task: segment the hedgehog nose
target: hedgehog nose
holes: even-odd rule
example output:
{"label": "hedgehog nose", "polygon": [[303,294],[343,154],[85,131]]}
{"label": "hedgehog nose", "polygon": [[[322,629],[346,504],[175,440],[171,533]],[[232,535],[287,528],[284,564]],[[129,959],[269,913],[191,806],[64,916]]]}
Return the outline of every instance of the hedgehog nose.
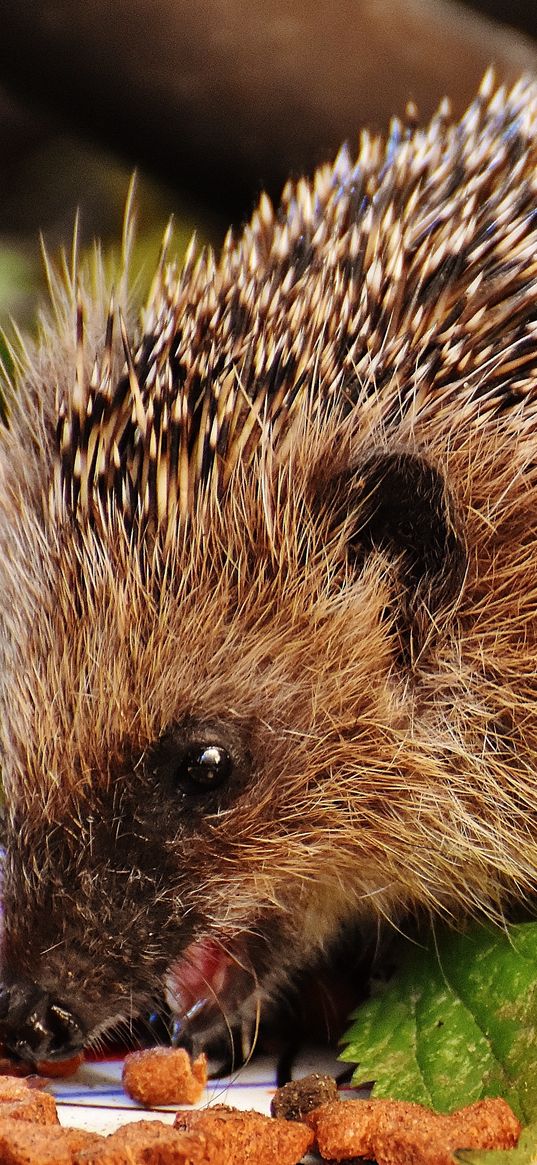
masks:
{"label": "hedgehog nose", "polygon": [[84,1034],[81,1021],[66,1005],[38,987],[34,982],[16,984],[0,989],[0,1038],[9,1052],[21,1059],[32,1061],[60,1059],[68,1057],[81,1050],[84,1044]]}

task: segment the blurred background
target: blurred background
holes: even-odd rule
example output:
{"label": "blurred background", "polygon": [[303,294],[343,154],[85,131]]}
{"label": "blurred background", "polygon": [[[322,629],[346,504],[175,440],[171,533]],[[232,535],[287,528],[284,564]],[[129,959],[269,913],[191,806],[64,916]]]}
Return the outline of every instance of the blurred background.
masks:
{"label": "blurred background", "polygon": [[309,170],[333,154],[345,138],[354,149],[361,125],[385,130],[391,113],[403,113],[408,100],[413,100],[426,120],[446,92],[459,113],[471,98],[487,65],[493,62],[499,79],[511,82],[523,72],[537,72],[537,6],[534,0],[476,0],[471,4],[447,0],[167,0],[0,0],[0,325],[13,315],[22,326],[31,326],[42,287],[39,232],[53,254],[70,241],[77,209],[83,245],[101,237],[108,248],[117,245],[130,175],[137,169],[138,239],[135,267],[150,272],[168,215],[175,214],[179,250],[193,229],[217,245],[229,223],[239,224],[248,216],[261,187],[277,196],[287,176]]}

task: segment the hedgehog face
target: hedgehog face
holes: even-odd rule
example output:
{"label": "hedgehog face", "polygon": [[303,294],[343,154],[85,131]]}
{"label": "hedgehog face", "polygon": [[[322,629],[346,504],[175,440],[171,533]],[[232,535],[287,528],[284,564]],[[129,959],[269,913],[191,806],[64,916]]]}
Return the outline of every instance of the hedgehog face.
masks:
{"label": "hedgehog face", "polygon": [[[389,612],[396,596],[419,586],[418,553],[415,546],[403,577],[400,564],[408,553],[394,496],[408,514],[419,471],[429,535],[420,550],[424,574],[433,575],[431,547],[442,528],[441,568],[451,561],[442,480],[417,458],[361,459],[359,472],[304,472],[297,451],[292,492],[287,494],[288,468],[264,461],[201,520],[165,546],[146,529],[128,530],[115,509],[99,529],[66,522],[49,529],[36,563],[28,553],[9,573],[10,610],[18,600],[18,634],[8,638],[18,684],[4,682],[2,716],[7,802],[7,852],[4,898],[3,978],[12,1003],[4,1037],[28,1057],[60,1055],[99,1033],[114,1020],[148,1008],[166,981],[174,1009],[207,1038],[222,1025],[245,1019],[334,937],[350,915],[369,914],[372,897],[381,914],[406,897],[412,880],[405,837],[394,835],[394,824],[406,813],[413,767],[402,749],[407,719],[402,630]],[[36,546],[35,517],[25,517],[17,537]],[[389,523],[382,519],[381,496],[391,498]],[[29,1031],[26,1012],[39,1015],[39,1032]]]}
{"label": "hedgehog face", "polygon": [[[212,995],[216,1005],[206,1007],[206,1022],[231,1018],[272,990],[336,929],[348,908],[328,859],[333,833],[344,827],[347,782],[375,751],[373,723],[391,716],[385,678],[392,656],[382,593],[370,572],[346,585],[339,565],[337,586],[332,577],[340,547],[329,564],[321,550],[322,533],[310,519],[309,552],[296,575],[296,547],[262,541],[250,498],[250,532],[216,515],[194,552],[192,531],[167,558],[144,559],[117,525],[105,540],[102,531],[80,540],[78,530],[64,530],[38,572],[49,580],[34,604],[29,596],[38,586],[25,565],[25,593],[19,592],[20,633],[10,649],[16,651],[17,692],[6,682],[2,714],[7,798],[7,860],[5,874],[4,980],[8,988],[19,982],[34,985],[74,1015],[85,1039],[115,1018],[149,1005],[168,975],[178,1011],[190,1010],[194,994]],[[378,881],[377,859],[365,841],[359,882],[367,889]],[[341,804],[335,813],[327,792],[336,777],[341,787]],[[33,1049],[26,1037],[25,1054],[44,1055],[42,1043]],[[358,633],[361,662],[355,660]]]}

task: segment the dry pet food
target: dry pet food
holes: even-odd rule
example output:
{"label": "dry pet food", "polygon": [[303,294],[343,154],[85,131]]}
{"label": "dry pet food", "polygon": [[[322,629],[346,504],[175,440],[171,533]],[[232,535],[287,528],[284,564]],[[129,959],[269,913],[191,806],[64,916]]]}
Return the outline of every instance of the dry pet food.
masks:
{"label": "dry pet food", "polygon": [[31,1121],[41,1125],[58,1125],[56,1103],[53,1097],[38,1088],[33,1087],[23,1079],[4,1076],[0,1078],[0,1118],[9,1118],[18,1120]]}
{"label": "dry pet food", "polygon": [[78,1151],[93,1143],[103,1141],[98,1134],[77,1129],[62,1128],[59,1124],[55,1127],[45,1126],[29,1121],[4,1117],[0,1112],[0,1160],[3,1165],[74,1165]]}
{"label": "dry pet food", "polygon": [[55,1078],[68,1077],[76,1072],[84,1060],[84,1052],[79,1053],[67,1059],[46,1061],[40,1061],[36,1064],[20,1059],[15,1059],[8,1055],[4,1046],[0,1044],[0,1076],[8,1075],[14,1077],[24,1077],[35,1074]]}
{"label": "dry pet food", "polygon": [[207,1154],[204,1139],[198,1136],[180,1132],[160,1121],[142,1120],[124,1125],[107,1137],[75,1154],[73,1160],[73,1165],[221,1165],[216,1159]]}
{"label": "dry pet food", "polygon": [[201,1098],[207,1082],[207,1059],[203,1053],[192,1061],[184,1049],[159,1047],[128,1054],[125,1059],[122,1076],[123,1087],[131,1098],[148,1107],[178,1104],[194,1104]]}
{"label": "dry pet food", "polygon": [[354,1157],[373,1158],[379,1165],[452,1165],[452,1151],[459,1148],[490,1149],[507,1149],[516,1145],[521,1129],[519,1122],[509,1106],[504,1100],[497,1098],[482,1100],[448,1115],[438,1114],[423,1106],[402,1101],[360,1100],[330,1103],[306,1115],[305,1120],[315,1132],[319,1151],[324,1158],[339,1161]]}
{"label": "dry pet food", "polygon": [[254,1111],[242,1111],[224,1106],[216,1105],[208,1109],[182,1112],[176,1116],[175,1127],[185,1131],[198,1133],[205,1137],[207,1146],[211,1148],[210,1165],[247,1165],[297,1165],[313,1141],[312,1131],[304,1124],[266,1116]]}
{"label": "dry pet food", "polygon": [[70,1058],[57,1061],[39,1061],[35,1067],[30,1068],[31,1071],[37,1071],[38,1074],[52,1078],[62,1078],[74,1075],[85,1059],[82,1052]]}
{"label": "dry pet food", "polygon": [[[459,1148],[506,1149],[516,1146],[521,1126],[507,1103],[501,1099],[482,1100],[448,1115],[438,1114],[419,1104],[387,1100],[330,1101],[310,1110],[319,1097],[338,1095],[333,1079],[314,1074],[276,1091],[271,1118],[254,1111],[245,1112],[222,1105],[177,1113],[173,1127],[158,1120],[127,1123],[108,1136],[59,1126],[55,1100],[32,1081],[0,1075],[0,1165],[298,1165],[315,1140],[322,1157],[333,1162],[366,1157],[382,1165],[453,1165],[452,1151]],[[155,1049],[126,1057],[124,1077],[130,1078],[130,1094],[147,1104],[184,1103],[176,1099],[178,1089],[199,1100],[208,1074],[204,1055],[191,1062],[186,1052],[175,1049]]]}
{"label": "dry pet food", "polygon": [[290,1121],[300,1121],[305,1114],[320,1106],[337,1100],[337,1084],[332,1076],[313,1073],[298,1080],[293,1080],[277,1089],[271,1103],[271,1114],[275,1117],[281,1117]]}

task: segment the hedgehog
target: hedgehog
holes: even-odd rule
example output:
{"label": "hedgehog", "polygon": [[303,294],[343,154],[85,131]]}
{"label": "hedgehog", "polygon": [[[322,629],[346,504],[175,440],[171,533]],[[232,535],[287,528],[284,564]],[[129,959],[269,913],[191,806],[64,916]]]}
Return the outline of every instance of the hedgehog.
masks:
{"label": "hedgehog", "polygon": [[395,118],[386,137],[362,133],[357,158],[345,147],[309,179],[289,180],[277,208],[263,194],[248,226],[226,237],[219,256],[192,243],[179,270],[164,247],[144,311],[132,306],[126,267],[113,290],[98,254],[90,272],[67,262],[49,271],[52,297],[36,338],[20,345],[0,451],[0,716],[6,852],[3,880],[1,1031],[7,1047],[31,1061],[67,1057],[123,1020],[146,1012],[165,989],[174,1013],[202,1044],[271,1011],[298,973],[328,954],[346,932],[403,926],[403,919],[502,919],[522,904],[530,909],[537,885],[535,769],[537,758],[537,84],[524,78],[507,91],[489,75],[459,122],[445,100],[429,124]]}

